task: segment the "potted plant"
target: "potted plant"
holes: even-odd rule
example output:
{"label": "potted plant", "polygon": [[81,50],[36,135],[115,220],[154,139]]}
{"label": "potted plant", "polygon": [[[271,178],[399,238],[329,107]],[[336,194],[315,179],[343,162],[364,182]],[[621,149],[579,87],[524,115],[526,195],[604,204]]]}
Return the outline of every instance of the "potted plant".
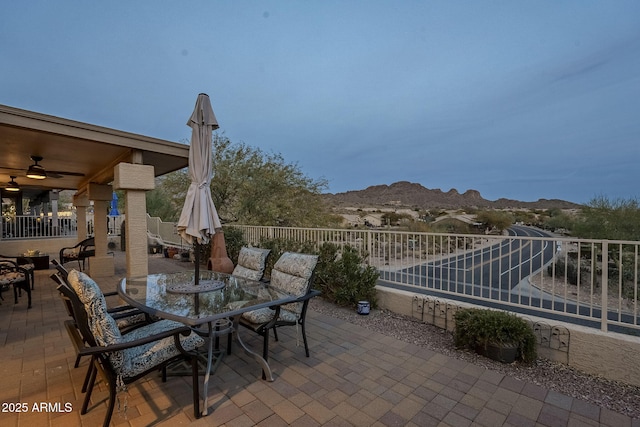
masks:
{"label": "potted plant", "polygon": [[455,315],[456,325],[454,335],[456,347],[466,347],[492,359],[507,363],[511,363],[517,360],[529,363],[535,360],[537,356],[535,335],[527,322],[514,314],[501,311],[482,309],[469,308],[458,310]]}

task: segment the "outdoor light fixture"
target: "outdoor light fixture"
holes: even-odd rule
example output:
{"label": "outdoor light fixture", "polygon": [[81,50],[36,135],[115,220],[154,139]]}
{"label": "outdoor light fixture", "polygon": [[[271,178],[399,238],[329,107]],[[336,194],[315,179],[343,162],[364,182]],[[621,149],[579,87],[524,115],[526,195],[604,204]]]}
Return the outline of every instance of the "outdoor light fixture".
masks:
{"label": "outdoor light fixture", "polygon": [[9,176],[11,177],[11,181],[9,182],[5,188],[6,191],[15,192],[21,191],[20,190],[20,188],[17,182],[16,182],[13,180],[17,177],[15,176]]}
{"label": "outdoor light fixture", "polygon": [[42,156],[31,156],[31,158],[35,163],[29,167],[26,176],[33,179],[44,179],[47,177],[45,169],[37,163],[42,160]]}

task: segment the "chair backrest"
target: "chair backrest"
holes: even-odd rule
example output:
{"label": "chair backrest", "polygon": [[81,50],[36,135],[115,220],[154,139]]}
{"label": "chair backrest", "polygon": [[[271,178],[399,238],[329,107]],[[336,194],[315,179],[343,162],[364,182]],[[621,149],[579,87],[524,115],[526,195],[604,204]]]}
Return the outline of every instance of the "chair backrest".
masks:
{"label": "chair backrest", "polygon": [[95,239],[94,237],[90,237],[80,242],[81,251],[91,247],[95,246]]}
{"label": "chair backrest", "polygon": [[59,291],[68,310],[71,310],[71,314],[84,341],[88,343],[89,346],[96,346],[97,344],[89,327],[89,322],[88,315],[83,303],[79,299],[75,292],[59,274],[55,273],[50,276],[58,285],[56,289]]}
{"label": "chair backrest", "polygon": [[66,281],[67,281],[69,272],[68,271],[57,259],[52,259],[51,261],[54,265],[62,278]]}
{"label": "chair backrest", "polygon": [[[318,260],[318,255],[303,254],[299,253],[285,252],[278,260],[274,266],[271,273],[271,281],[269,286],[276,289],[287,293],[296,297],[301,297],[307,294],[311,287],[313,273]],[[283,304],[283,308],[299,315],[302,311],[303,303]]]}
{"label": "chair backrest", "polygon": [[231,275],[253,280],[260,280],[263,276],[267,258],[270,252],[269,249],[242,247],[239,254],[238,262]]}
{"label": "chair backrest", "polygon": [[[105,298],[101,290],[95,281],[84,273],[76,270],[70,270],[68,277],[68,281],[71,285],[81,303],[83,304],[88,317],[88,326],[97,344],[104,346],[122,342],[122,335],[115,320],[107,311],[107,306]],[[115,352],[110,354],[109,359],[113,367],[117,370],[123,365],[124,358],[121,352]]]}
{"label": "chair backrest", "polygon": [[80,246],[79,257],[83,258],[84,257],[96,256],[95,255],[95,239],[96,238],[92,237],[82,241]]}

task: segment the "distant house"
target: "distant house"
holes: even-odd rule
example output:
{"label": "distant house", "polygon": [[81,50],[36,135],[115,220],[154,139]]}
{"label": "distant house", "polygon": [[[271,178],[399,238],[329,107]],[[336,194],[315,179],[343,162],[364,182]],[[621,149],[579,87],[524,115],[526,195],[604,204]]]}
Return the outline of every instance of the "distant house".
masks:
{"label": "distant house", "polygon": [[482,228],[483,224],[477,221],[474,215],[466,214],[448,214],[443,216],[437,217],[434,221],[435,224],[450,224],[455,225],[455,223],[460,223],[477,228]]}
{"label": "distant house", "polygon": [[343,218],[343,223],[346,225],[356,227],[366,226],[367,227],[381,227],[381,214],[367,214],[363,216],[356,214],[340,214]]}

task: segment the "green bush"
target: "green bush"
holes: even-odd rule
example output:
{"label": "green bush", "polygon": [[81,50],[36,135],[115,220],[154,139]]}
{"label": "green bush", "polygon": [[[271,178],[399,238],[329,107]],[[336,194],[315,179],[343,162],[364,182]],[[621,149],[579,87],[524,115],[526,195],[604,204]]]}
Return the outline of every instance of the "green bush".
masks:
{"label": "green bush", "polygon": [[455,315],[455,327],[454,338],[456,346],[475,350],[479,347],[485,350],[489,344],[508,345],[517,345],[519,354],[519,359],[528,363],[533,361],[537,358],[536,345],[536,339],[531,328],[526,321],[511,313],[500,311],[481,309],[469,308],[458,310]]}
{"label": "green bush", "polygon": [[326,243],[320,247],[318,264],[316,268],[315,287],[320,290],[325,298],[339,305],[345,306],[356,307],[359,301],[365,300],[369,302],[372,308],[377,308],[377,296],[375,287],[379,274],[376,268],[365,264],[366,258],[361,256],[356,248],[347,245],[340,249],[336,244]]}
{"label": "green bush", "polygon": [[229,258],[233,261],[234,265],[236,265],[238,260],[239,253],[241,248],[247,244],[244,238],[242,230],[238,228],[232,227],[224,227],[225,244]]}
{"label": "green bush", "polygon": [[356,248],[347,245],[341,248],[337,245],[325,242],[319,249],[314,242],[304,242],[277,238],[262,240],[258,246],[271,250],[265,268],[265,277],[269,278],[274,265],[283,253],[287,251],[312,254],[317,254],[319,258],[315,271],[313,287],[321,291],[324,298],[338,305],[356,307],[358,302],[362,300],[369,301],[372,308],[377,308],[377,297],[375,287],[379,275],[376,268],[365,265],[366,257],[361,256]]}

